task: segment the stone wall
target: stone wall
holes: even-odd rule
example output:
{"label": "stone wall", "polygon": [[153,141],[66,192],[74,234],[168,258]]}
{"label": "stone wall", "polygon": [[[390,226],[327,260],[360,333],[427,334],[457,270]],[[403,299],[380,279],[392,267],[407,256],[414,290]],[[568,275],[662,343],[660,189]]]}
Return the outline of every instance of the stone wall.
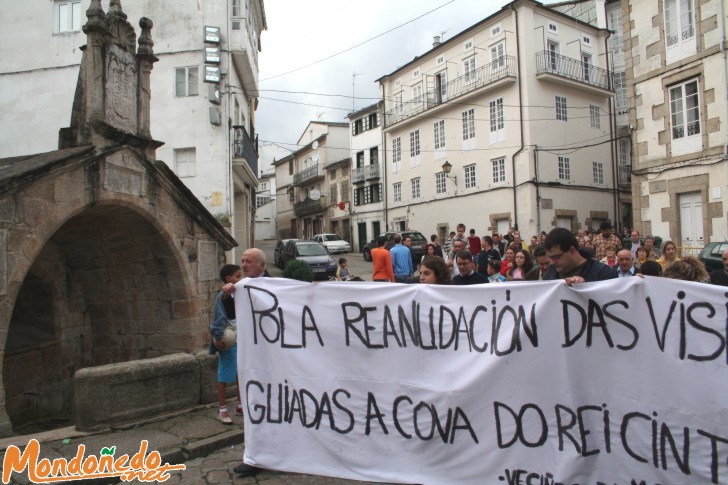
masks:
{"label": "stone wall", "polygon": [[6,234],[0,256],[8,268],[3,277],[7,295],[0,294],[0,349],[3,383],[0,396],[0,435],[9,434],[12,426],[38,419],[70,416],[73,410],[73,376],[79,369],[202,349],[209,338],[207,329],[215,296],[219,290],[218,268],[225,263],[225,250],[233,246],[233,240],[178,182],[127,148],[109,155],[70,161],[50,176],[34,177],[0,197],[0,226]]}

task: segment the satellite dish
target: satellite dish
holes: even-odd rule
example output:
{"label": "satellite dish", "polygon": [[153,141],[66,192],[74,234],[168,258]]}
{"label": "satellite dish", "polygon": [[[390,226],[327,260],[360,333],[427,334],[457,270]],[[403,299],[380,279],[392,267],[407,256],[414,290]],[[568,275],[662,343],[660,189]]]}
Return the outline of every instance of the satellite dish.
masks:
{"label": "satellite dish", "polygon": [[319,160],[319,153],[317,150],[312,153],[311,157],[314,162],[318,162]]}
{"label": "satellite dish", "polygon": [[315,189],[314,189],[310,191],[309,197],[310,199],[315,201],[320,199],[321,197],[321,193],[319,190]]}
{"label": "satellite dish", "polygon": [[312,145],[312,147],[315,151],[317,149],[319,145],[318,141],[314,141]]}

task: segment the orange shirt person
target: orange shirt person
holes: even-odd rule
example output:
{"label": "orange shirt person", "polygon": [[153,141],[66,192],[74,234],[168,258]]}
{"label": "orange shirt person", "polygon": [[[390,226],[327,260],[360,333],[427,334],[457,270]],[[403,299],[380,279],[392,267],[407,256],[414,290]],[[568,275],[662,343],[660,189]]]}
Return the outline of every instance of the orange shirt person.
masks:
{"label": "orange shirt person", "polygon": [[395,282],[392,263],[390,252],[384,247],[386,244],[386,237],[381,236],[377,239],[378,247],[371,250],[371,255],[373,263],[373,273],[372,280],[376,282]]}

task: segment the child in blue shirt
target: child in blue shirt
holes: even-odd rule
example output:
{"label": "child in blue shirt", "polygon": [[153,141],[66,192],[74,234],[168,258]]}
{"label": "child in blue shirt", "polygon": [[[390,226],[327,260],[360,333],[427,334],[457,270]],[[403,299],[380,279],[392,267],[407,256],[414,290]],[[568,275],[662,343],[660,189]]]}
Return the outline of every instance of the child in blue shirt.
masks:
{"label": "child in blue shirt", "polygon": [[[221,291],[216,298],[214,309],[214,319],[209,328],[212,338],[209,349],[210,355],[219,352],[217,383],[217,392],[219,407],[218,420],[225,424],[233,424],[226,406],[226,384],[237,382],[237,343],[227,349],[222,337],[228,321],[235,324],[235,313],[234,300],[232,296],[228,297]],[[220,277],[224,284],[230,283],[235,284],[242,278],[242,270],[238,265],[227,264],[220,269]],[[239,388],[236,411],[236,415],[242,415],[242,409]]]}

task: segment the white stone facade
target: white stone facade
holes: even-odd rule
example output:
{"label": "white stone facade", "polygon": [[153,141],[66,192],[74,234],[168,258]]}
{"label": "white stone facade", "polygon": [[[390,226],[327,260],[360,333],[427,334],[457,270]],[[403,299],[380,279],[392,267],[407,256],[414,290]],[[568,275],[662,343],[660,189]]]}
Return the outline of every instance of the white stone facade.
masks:
{"label": "white stone facade", "polygon": [[[169,165],[211,213],[232,221],[232,233],[240,245],[230,259],[238,261],[240,251],[253,244],[253,211],[257,181],[257,160],[248,160],[235,150],[237,140],[247,137],[247,149],[254,143],[254,112],[258,95],[258,59],[261,31],[267,28],[262,0],[219,0],[204,2],[181,0],[173,3],[132,0],[124,0],[123,9],[131,24],[137,26],[141,16],[153,19],[154,53],[158,58],[151,75],[151,132],[153,137],[165,143],[157,152],[157,156]],[[4,114],[0,139],[0,156],[6,157],[52,150],[58,147],[58,130],[69,125],[71,110],[85,36],[80,29],[85,22],[90,1],[28,0],[21,2],[0,2],[0,51],[3,61],[0,71],[0,108]],[[221,91],[219,105],[211,102],[210,84],[204,82],[204,46],[203,30],[205,26],[219,27],[221,32]],[[230,125],[241,126],[245,132],[233,130]],[[109,2],[102,1],[103,10],[108,10]]]}
{"label": "white stone facade", "polygon": [[[575,229],[598,226],[603,220],[616,221],[619,204],[612,126],[608,116],[612,89],[605,59],[607,32],[531,1],[519,0],[453,37],[379,80],[384,104],[383,128],[385,144],[387,227],[394,230],[413,229],[427,235],[437,232],[441,238],[461,222],[481,235],[517,225],[525,240],[537,232],[559,226]],[[452,166],[449,178],[442,174],[445,161]]]}
{"label": "white stone facade", "polygon": [[648,2],[627,0],[621,2],[623,11],[628,13],[631,28],[625,38],[627,72],[634,111],[630,113],[630,124],[634,129],[632,138],[634,158],[633,192],[635,225],[643,234],[650,233],[675,242],[684,254],[694,253],[708,242],[725,240],[728,233],[726,218],[726,151],[728,144],[726,89],[728,85],[728,75],[725,51],[721,49],[721,40],[726,34],[725,16],[728,4],[725,0]]}

